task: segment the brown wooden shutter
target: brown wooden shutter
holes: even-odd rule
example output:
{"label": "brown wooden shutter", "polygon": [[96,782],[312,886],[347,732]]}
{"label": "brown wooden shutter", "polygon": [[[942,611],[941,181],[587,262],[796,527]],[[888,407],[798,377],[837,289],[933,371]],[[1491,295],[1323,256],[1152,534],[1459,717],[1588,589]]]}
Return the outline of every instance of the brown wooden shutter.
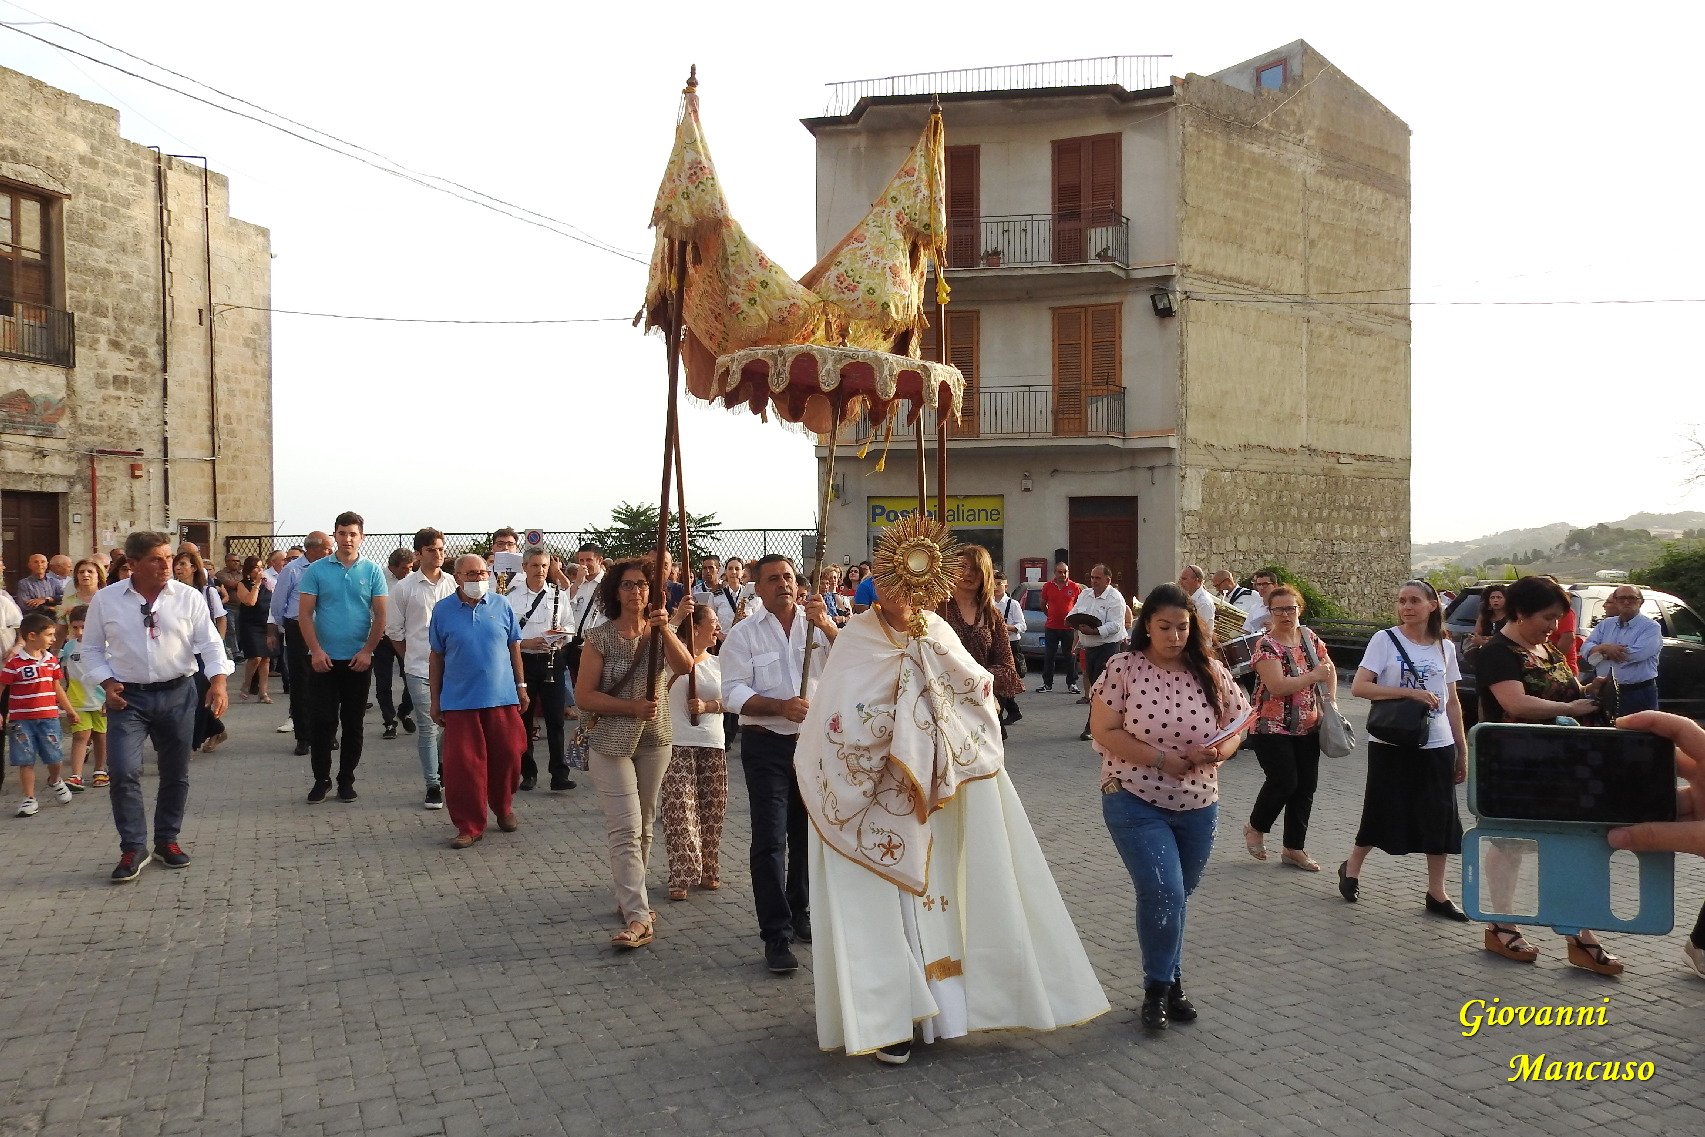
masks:
{"label": "brown wooden shutter", "polygon": [[946,195],[948,230],[948,262],[951,267],[975,267],[983,250],[980,246],[980,153],[978,145],[951,146],[946,149]]}
{"label": "brown wooden shutter", "polygon": [[21,303],[45,306],[50,306],[48,274],[46,264],[39,260],[20,258],[12,261],[13,271],[8,294]]}
{"label": "brown wooden shutter", "polygon": [[1117,133],[1086,138],[1089,224],[1095,226],[1105,226],[1113,224],[1121,213],[1120,137]]}
{"label": "brown wooden shutter", "polygon": [[960,370],[965,380],[962,418],[950,427],[955,436],[977,436],[980,432],[979,368],[980,314],[976,310],[950,311],[947,315],[948,362]]}
{"label": "brown wooden shutter", "polygon": [[1088,359],[1086,389],[1090,396],[1111,394],[1121,389],[1121,304],[1091,306],[1086,309],[1087,319]]}
{"label": "brown wooden shutter", "polygon": [[1085,153],[1082,139],[1064,139],[1053,142],[1052,204],[1053,224],[1051,260],[1055,263],[1068,264],[1083,262],[1083,241],[1085,178]]}
{"label": "brown wooden shutter", "polygon": [[1081,436],[1085,430],[1084,376],[1085,372],[1084,309],[1080,307],[1052,309],[1053,331],[1053,427],[1055,436]]}

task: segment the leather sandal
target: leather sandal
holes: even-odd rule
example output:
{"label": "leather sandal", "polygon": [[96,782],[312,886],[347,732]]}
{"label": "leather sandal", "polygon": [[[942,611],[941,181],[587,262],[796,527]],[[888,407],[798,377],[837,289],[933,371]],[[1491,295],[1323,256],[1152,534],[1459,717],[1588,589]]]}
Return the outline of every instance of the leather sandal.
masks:
{"label": "leather sandal", "polygon": [[1603,975],[1612,976],[1620,975],[1625,967],[1618,958],[1609,954],[1598,942],[1584,943],[1577,935],[1565,936],[1568,944],[1568,962],[1572,965]]}
{"label": "leather sandal", "polygon": [[1314,873],[1321,871],[1320,865],[1315,861],[1303,850],[1282,849],[1280,856],[1282,862],[1302,871]]}
{"label": "leather sandal", "polygon": [[699,883],[699,887],[703,890],[708,891],[716,891],[720,889],[721,885],[720,879],[716,877],[702,878]]}
{"label": "leather sandal", "polygon": [[668,899],[671,901],[684,901],[688,899],[688,889],[685,887],[670,887],[668,890]]}
{"label": "leather sandal", "polygon": [[1485,950],[1512,960],[1525,963],[1533,963],[1539,956],[1539,951],[1526,941],[1519,929],[1505,925],[1493,924],[1485,930],[1483,940]]}
{"label": "leather sandal", "polygon": [[1266,861],[1268,856],[1264,846],[1264,834],[1254,829],[1252,825],[1246,823],[1244,827],[1244,837],[1246,849],[1250,856],[1259,861]]}
{"label": "leather sandal", "polygon": [[634,921],[611,937],[611,946],[618,949],[629,950],[640,948],[652,944],[655,933],[650,925],[640,921]]}

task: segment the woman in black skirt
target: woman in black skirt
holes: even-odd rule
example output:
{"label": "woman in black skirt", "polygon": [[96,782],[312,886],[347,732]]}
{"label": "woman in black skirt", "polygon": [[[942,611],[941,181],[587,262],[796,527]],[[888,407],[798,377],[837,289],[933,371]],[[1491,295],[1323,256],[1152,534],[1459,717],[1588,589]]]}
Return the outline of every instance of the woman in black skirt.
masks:
{"label": "woman in black skirt", "polygon": [[1469,916],[1450,898],[1446,886],[1446,857],[1459,853],[1463,832],[1457,811],[1454,787],[1467,779],[1467,740],[1455,687],[1460,676],[1454,644],[1443,635],[1441,606],[1436,591],[1426,581],[1410,580],[1399,588],[1396,605],[1398,626],[1371,637],[1351,689],[1355,696],[1372,701],[1412,698],[1428,707],[1428,735],[1423,746],[1395,746],[1369,735],[1367,779],[1361,818],[1352,853],[1338,868],[1340,893],[1350,903],[1358,899],[1360,873],[1370,849],[1377,848],[1391,855],[1425,854],[1428,871],[1426,912],[1467,923]]}

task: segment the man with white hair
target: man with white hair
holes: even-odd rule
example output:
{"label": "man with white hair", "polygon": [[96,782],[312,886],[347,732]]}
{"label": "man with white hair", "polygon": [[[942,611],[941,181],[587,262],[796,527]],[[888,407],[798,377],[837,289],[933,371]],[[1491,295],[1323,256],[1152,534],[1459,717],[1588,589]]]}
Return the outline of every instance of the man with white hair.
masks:
{"label": "man with white hair", "polygon": [[1644,600],[1642,590],[1631,584],[1620,584],[1604,602],[1604,614],[1594,626],[1580,652],[1581,663],[1594,667],[1599,680],[1615,679],[1617,697],[1615,711],[1618,716],[1657,708],[1659,659],[1662,647],[1662,631],[1656,621],[1639,612]]}
{"label": "man with white hair", "polygon": [[1215,605],[1213,597],[1204,586],[1205,577],[1202,569],[1197,565],[1189,564],[1180,572],[1177,583],[1190,597],[1192,604],[1210,639],[1213,637],[1215,625]]}

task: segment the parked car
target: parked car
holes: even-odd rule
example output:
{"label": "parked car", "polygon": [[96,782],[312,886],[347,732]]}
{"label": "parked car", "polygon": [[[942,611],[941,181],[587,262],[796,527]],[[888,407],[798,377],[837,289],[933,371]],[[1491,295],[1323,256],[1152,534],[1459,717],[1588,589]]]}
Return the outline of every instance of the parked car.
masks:
{"label": "parked car", "polygon": [[1038,583],[1021,583],[1013,595],[1019,601],[1024,613],[1025,627],[1018,646],[1028,661],[1039,667],[1044,655],[1044,634],[1046,618],[1042,598],[1042,586]]}
{"label": "parked car", "polygon": [[[1705,622],[1679,597],[1645,588],[1641,613],[1657,621],[1663,634],[1658,678],[1660,709],[1696,719],[1705,719]],[[1604,617],[1603,601],[1614,592],[1614,584],[1583,584],[1566,585],[1575,614],[1578,640],[1583,642],[1593,626]],[[1481,594],[1489,581],[1464,588],[1445,613],[1446,632],[1461,646],[1472,633],[1481,607]],[[1472,653],[1463,661],[1463,678],[1458,690],[1467,723],[1474,723],[1478,715],[1478,691],[1473,672]]]}

